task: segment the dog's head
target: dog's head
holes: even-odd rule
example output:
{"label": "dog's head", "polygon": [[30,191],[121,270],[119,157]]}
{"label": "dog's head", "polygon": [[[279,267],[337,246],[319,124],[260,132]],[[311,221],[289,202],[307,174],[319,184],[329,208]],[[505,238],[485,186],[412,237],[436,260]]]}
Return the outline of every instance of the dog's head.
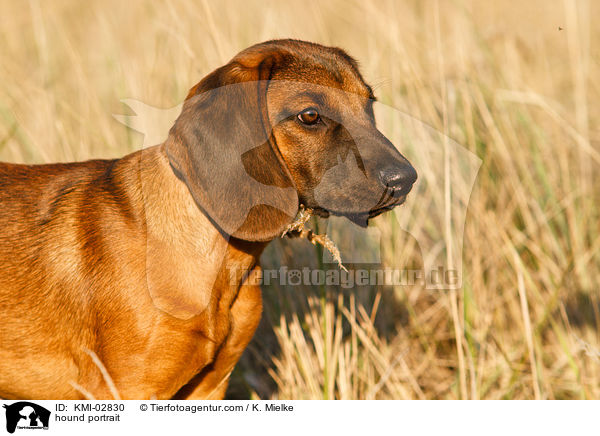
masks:
{"label": "dog's head", "polygon": [[360,74],[355,61],[342,50],[294,40],[278,40],[259,44],[243,51],[224,66],[211,73],[190,90],[181,114],[169,134],[167,153],[175,173],[185,182],[197,204],[225,233],[244,240],[267,241],[280,234],[293,219],[301,203],[324,217],[332,214],[345,216],[362,225],[369,219],[403,202],[416,179],[416,171],[376,127],[373,111],[374,95]]}

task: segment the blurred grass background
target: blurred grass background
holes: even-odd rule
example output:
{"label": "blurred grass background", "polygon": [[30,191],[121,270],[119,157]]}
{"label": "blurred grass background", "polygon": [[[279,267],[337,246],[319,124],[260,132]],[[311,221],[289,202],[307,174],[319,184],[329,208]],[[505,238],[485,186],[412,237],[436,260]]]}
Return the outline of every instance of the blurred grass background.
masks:
{"label": "blurred grass background", "polygon": [[[432,292],[416,286],[345,289],[330,287],[264,287],[265,311],[258,333],[232,376],[228,398],[459,399],[600,399],[600,127],[600,28],[592,23],[600,14],[600,3],[591,1],[340,1],[191,1],[46,1],[12,2],[3,0],[0,17],[0,160],[35,163],[121,156],[140,148],[143,138],[114,120],[112,113],[130,113],[119,101],[130,97],[166,109],[179,104],[193,84],[245,47],[270,38],[291,37],[340,46],[360,61],[362,71],[381,101],[419,119],[454,139],[483,160],[467,215],[463,249],[464,287],[457,292]],[[318,266],[320,256],[306,241],[277,240],[262,255],[265,268]],[[391,213],[373,221],[386,240],[399,231]],[[391,247],[409,261],[420,256],[414,243]]]}

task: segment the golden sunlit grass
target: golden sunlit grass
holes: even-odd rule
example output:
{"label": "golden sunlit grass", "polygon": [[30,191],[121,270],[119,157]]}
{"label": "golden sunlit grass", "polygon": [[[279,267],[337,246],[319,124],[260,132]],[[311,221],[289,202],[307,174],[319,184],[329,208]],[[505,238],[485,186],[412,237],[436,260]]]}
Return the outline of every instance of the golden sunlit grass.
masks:
{"label": "golden sunlit grass", "polygon": [[[421,120],[464,146],[483,161],[469,205],[464,234],[462,289],[455,292],[430,291],[419,287],[340,289],[331,286],[301,287],[266,286],[264,322],[233,376],[229,397],[292,398],[470,398],[475,399],[600,398],[600,128],[600,30],[592,21],[600,12],[598,3],[582,1],[549,2],[409,1],[196,2],[104,1],[76,2],[3,2],[0,18],[0,161],[45,162],[120,156],[140,148],[143,138],[117,122],[112,113],[130,113],[119,101],[131,97],[154,106],[169,108],[179,104],[192,84],[247,46],[270,38],[293,37],[342,47],[359,60],[364,75],[375,87],[379,101]],[[262,258],[269,268],[320,266],[320,249],[298,239],[274,241]],[[373,220],[384,240],[383,262],[395,255],[410,263],[420,262],[419,249],[410,237],[400,238],[395,218],[390,213]],[[421,229],[432,237],[445,238],[444,229]],[[388,242],[405,239],[404,246]]]}

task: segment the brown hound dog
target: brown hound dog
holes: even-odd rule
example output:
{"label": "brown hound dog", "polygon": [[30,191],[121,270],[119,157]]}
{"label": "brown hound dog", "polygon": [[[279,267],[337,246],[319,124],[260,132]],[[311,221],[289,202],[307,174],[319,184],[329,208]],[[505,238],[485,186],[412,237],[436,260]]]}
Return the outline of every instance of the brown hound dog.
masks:
{"label": "brown hound dog", "polygon": [[[262,307],[260,286],[248,282],[248,274],[231,275],[231,270],[259,273],[258,259],[266,244],[286,230],[302,204],[324,217],[331,213],[345,216],[364,225],[368,219],[403,202],[417,177],[414,168],[375,127],[372,90],[360,76],[356,62],[340,49],[294,40],[269,41],[246,49],[192,88],[165,143],[113,160],[96,160],[79,163],[34,165],[0,163],[0,397],[50,399],[113,398],[116,390],[123,399],[175,398],[211,399],[224,398],[228,377],[258,325]],[[346,170],[335,170],[350,162]]]}

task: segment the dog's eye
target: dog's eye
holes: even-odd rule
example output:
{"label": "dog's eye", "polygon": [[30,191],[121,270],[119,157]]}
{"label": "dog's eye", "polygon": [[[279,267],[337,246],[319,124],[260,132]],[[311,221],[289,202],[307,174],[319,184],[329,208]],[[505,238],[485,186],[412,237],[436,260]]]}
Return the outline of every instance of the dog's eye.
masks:
{"label": "dog's eye", "polygon": [[298,114],[298,118],[303,124],[310,125],[316,124],[320,119],[319,113],[318,113],[316,109],[312,108],[308,108],[310,109],[305,109],[305,110]]}

